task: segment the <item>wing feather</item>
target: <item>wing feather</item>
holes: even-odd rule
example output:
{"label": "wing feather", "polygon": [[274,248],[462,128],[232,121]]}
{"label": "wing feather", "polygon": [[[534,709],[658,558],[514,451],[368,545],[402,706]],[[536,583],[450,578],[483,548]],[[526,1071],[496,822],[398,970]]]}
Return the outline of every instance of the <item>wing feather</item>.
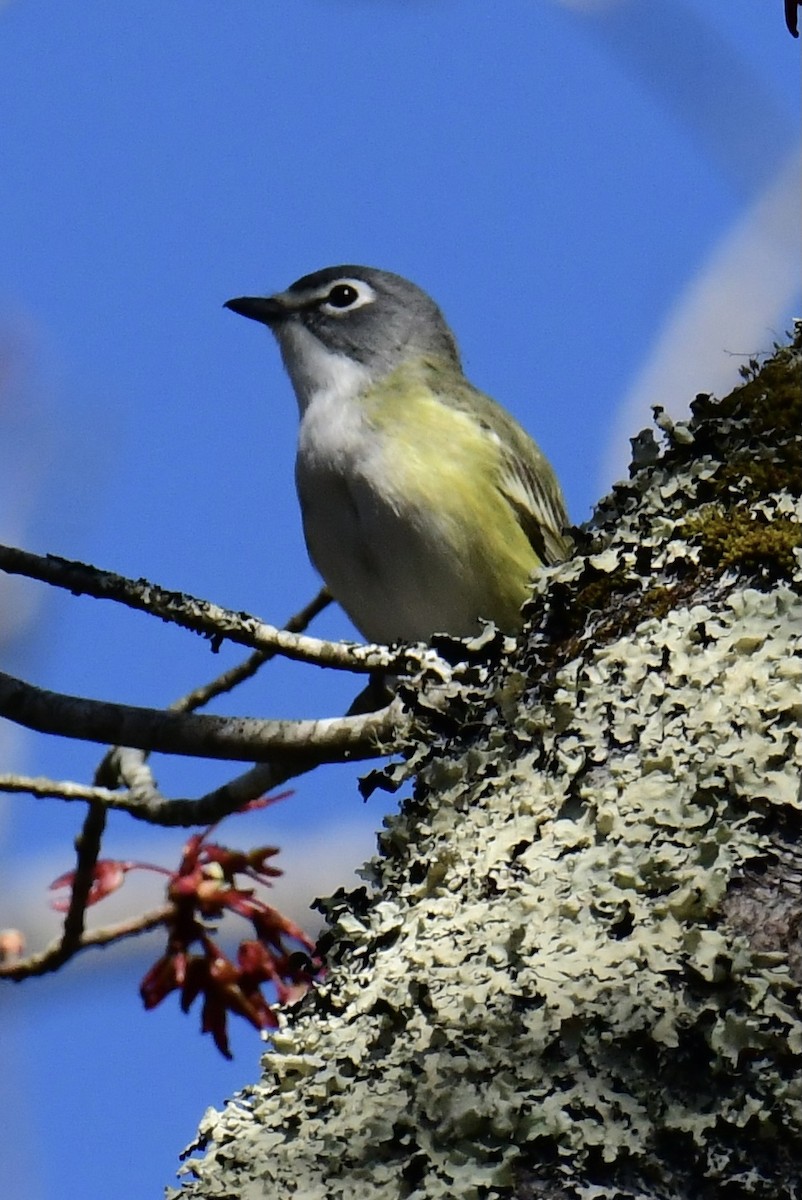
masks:
{"label": "wing feather", "polygon": [[515,512],[518,521],[536,553],[546,565],[563,560],[570,552],[571,542],[566,532],[569,523],[562,492],[550,464],[536,445],[532,442],[525,460],[512,448],[508,448],[500,484],[503,493]]}
{"label": "wing feather", "polygon": [[455,384],[451,381],[447,394],[443,392],[438,364],[425,358],[416,365],[416,371],[427,387],[445,403],[470,416],[491,437],[495,438],[503,454],[498,486],[514,512],[518,522],[538,557],[547,565],[566,559],[571,550],[572,542],[567,532],[569,520],[562,491],[552,468],[545,456],[534,441],[511,415],[491,398],[477,389],[464,377]]}

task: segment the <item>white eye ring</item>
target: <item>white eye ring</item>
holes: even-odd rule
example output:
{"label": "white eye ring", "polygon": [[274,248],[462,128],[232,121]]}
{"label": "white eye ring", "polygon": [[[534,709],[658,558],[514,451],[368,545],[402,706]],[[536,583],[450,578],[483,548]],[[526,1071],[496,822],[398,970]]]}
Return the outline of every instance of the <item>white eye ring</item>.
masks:
{"label": "white eye ring", "polygon": [[[321,296],[320,310],[330,316],[342,317],[374,301],[375,293],[373,289],[363,281],[347,278],[342,278],[335,281],[327,287],[325,294]],[[353,299],[344,304],[331,303],[329,298],[333,296],[337,289],[348,289],[354,293]]]}

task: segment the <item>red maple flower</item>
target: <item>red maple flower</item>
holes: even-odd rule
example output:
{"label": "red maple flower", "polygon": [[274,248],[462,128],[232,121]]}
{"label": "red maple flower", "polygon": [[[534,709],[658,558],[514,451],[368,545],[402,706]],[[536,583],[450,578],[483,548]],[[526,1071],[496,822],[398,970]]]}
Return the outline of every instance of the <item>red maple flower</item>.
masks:
{"label": "red maple flower", "polygon": [[[199,995],[203,996],[201,1031],[211,1034],[220,1052],[231,1058],[226,1024],[229,1012],[244,1018],[260,1031],[277,1027],[278,1017],[261,990],[265,983],[274,989],[277,1005],[295,1003],[306,993],[323,968],[312,941],[297,924],[259,898],[253,886],[241,886],[240,879],[266,887],[282,872],[267,861],[279,853],[276,847],[264,846],[243,853],[209,840],[216,824],[188,838],[176,871],[150,864],[101,860],[96,865],[88,903],[93,904],[120,887],[129,871],[136,869],[156,871],[167,876],[166,892],[171,907],[163,922],[167,932],[167,947],[140,982],[140,993],[146,1009],[153,1009],[171,992],[180,991],[180,1006],[186,1013]],[[229,912],[250,922],[255,936],[241,941],[233,962],[212,939],[210,922],[219,920]],[[72,885],[75,873],[67,873],[54,882],[52,887]],[[260,808],[282,797],[277,796],[250,803],[245,809]],[[65,911],[69,901],[58,901],[53,905]]]}

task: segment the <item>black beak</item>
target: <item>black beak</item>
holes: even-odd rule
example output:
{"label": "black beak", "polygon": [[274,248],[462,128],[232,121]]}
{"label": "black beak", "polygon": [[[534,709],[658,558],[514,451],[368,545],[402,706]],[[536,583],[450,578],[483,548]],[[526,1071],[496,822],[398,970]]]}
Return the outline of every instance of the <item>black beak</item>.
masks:
{"label": "black beak", "polygon": [[289,315],[287,308],[278,300],[272,297],[241,297],[226,301],[224,307],[238,314],[271,326]]}

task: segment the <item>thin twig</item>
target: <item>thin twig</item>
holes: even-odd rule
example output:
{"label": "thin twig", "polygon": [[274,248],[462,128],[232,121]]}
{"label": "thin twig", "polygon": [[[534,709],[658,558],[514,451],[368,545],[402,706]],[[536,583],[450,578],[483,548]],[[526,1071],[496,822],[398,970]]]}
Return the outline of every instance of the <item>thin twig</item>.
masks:
{"label": "thin twig", "polygon": [[126,809],[134,818],[144,820],[150,825],[187,828],[211,824],[242,808],[252,800],[259,798],[320,765],[310,756],[287,764],[270,763],[258,764],[204,796],[194,799],[168,798],[156,794],[140,798]]}
{"label": "thin twig", "polygon": [[85,912],[94,877],[94,870],[99,856],[108,814],[104,806],[96,802],[90,804],[80,833],[75,841],[76,865],[68,910],[65,916],[62,939],[62,952],[65,960],[73,955],[83,936]]}
{"label": "thin twig", "polygon": [[65,916],[61,934],[45,951],[15,964],[0,964],[0,975],[19,980],[31,974],[39,974],[56,970],[74,956],[83,945],[85,937],[84,923],[87,904],[105,828],[107,816],[105,807],[98,803],[90,803],[80,834],[76,839],[76,864],[68,909]]}
{"label": "thin twig", "polygon": [[[102,946],[147,932],[164,924],[174,912],[173,905],[165,905],[160,908],[120,922],[114,925],[96,929],[83,933],[78,944],[73,947],[71,956],[92,946]],[[13,963],[0,963],[0,978],[7,978],[16,981],[54,971],[63,964],[63,938],[58,938],[40,952]]]}
{"label": "thin twig", "polygon": [[[136,801],[158,802],[162,799],[147,763],[150,750],[116,746],[109,749],[96,769],[94,783],[114,787],[119,783],[128,787]],[[217,696],[232,690],[246,679],[252,677],[263,664],[275,656],[275,652],[262,650],[255,652],[243,661],[171,703],[168,709],[179,712],[190,712],[204,706]],[[331,603],[331,596],[324,587],[316,597],[288,620],[283,628],[287,631],[297,633],[303,632],[315,617]]]}
{"label": "thin twig", "polygon": [[[239,664],[222,673],[206,684],[200,686],[170,704],[169,708],[174,711],[189,712],[204,706],[219,695],[229,692],[241,683],[255,674],[263,664],[276,656],[278,652],[274,650],[260,650],[255,652]],[[312,601],[287,621],[283,627],[284,632],[302,633],[315,617],[331,603],[333,599],[324,587]]]}
{"label": "thin twig", "polygon": [[116,802],[123,793],[102,787],[95,787],[68,781],[61,781],[39,776],[33,777],[12,773],[0,774],[0,791],[11,793],[27,793],[40,798],[55,798],[71,801],[96,801],[110,808],[117,807]]}

